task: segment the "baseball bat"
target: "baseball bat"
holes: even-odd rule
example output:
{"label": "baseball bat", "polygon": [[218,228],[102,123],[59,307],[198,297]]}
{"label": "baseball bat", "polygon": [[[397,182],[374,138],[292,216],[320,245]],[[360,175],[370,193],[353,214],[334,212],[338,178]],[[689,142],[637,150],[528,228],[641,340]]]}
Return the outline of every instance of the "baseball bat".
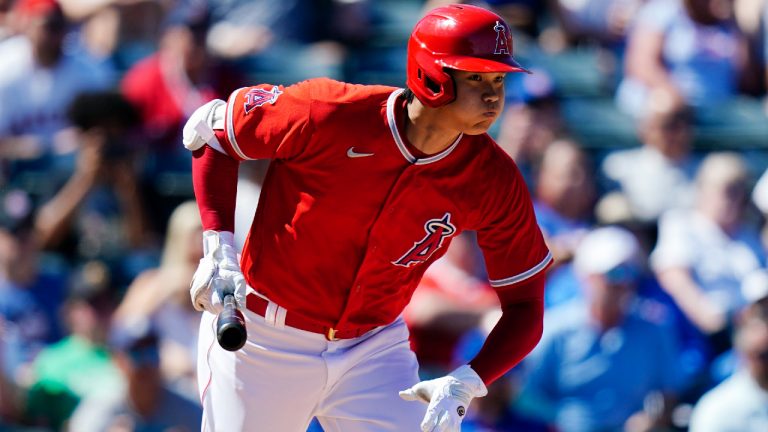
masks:
{"label": "baseball bat", "polygon": [[243,314],[237,307],[234,295],[231,290],[224,294],[223,305],[223,311],[218,314],[216,327],[218,344],[224,349],[230,351],[237,351],[245,344],[247,337],[247,332]]}

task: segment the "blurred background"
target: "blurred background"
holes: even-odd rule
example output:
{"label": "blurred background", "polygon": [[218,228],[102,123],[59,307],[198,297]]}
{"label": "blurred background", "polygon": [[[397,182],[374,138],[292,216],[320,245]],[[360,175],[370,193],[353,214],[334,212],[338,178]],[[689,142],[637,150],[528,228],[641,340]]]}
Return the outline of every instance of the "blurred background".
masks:
{"label": "blurred background", "polygon": [[[489,133],[516,161],[528,182],[542,230],[556,259],[547,279],[545,335],[534,353],[492,386],[488,397],[474,400],[464,431],[768,431],[768,224],[768,0],[495,0],[475,3],[495,10],[513,27],[514,56],[534,73],[508,75],[505,112]],[[194,109],[211,98],[225,98],[238,87],[260,83],[288,85],[312,77],[324,76],[355,83],[404,86],[406,45],[411,28],[426,10],[450,2],[433,0],[0,0],[0,431],[197,431],[201,414],[195,383],[197,313],[191,308],[187,286],[202,254],[200,222],[193,196],[189,154],[180,144],[181,127]],[[472,358],[498,317],[498,306],[472,232],[455,238],[447,255],[429,270],[406,313],[423,378],[440,376]],[[243,244],[265,172],[265,162],[247,162],[240,169],[236,238]]]}

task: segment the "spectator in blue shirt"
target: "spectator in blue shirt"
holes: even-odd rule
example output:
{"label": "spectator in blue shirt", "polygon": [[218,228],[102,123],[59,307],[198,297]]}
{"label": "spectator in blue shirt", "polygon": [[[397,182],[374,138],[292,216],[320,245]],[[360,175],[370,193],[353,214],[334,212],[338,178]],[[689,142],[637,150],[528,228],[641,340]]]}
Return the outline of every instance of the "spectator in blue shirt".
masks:
{"label": "spectator in blue shirt", "polygon": [[[577,249],[573,265],[582,283],[584,298],[550,310],[545,317],[544,337],[525,365],[530,369],[517,405],[528,414],[544,419],[563,432],[596,431],[619,431],[629,424],[642,427],[661,426],[669,423],[669,412],[679,385],[675,342],[669,332],[635,302],[636,285],[641,274],[642,264],[637,240],[630,232],[618,227],[605,227],[589,232]],[[649,405],[660,408],[656,410],[644,410],[644,404],[650,397],[663,403]]]}
{"label": "spectator in blue shirt", "polygon": [[641,9],[630,33],[626,56],[626,75],[618,90],[617,97],[620,108],[631,114],[642,117],[648,96],[657,93],[663,93],[668,97],[698,108],[727,102],[739,93],[741,82],[746,70],[747,51],[746,40],[732,20],[732,3],[719,0],[651,0]]}

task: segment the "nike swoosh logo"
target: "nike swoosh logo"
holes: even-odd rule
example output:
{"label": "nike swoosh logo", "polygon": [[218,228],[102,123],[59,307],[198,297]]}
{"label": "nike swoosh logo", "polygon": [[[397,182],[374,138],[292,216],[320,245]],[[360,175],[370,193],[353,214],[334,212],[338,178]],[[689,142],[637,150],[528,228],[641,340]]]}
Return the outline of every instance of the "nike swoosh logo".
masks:
{"label": "nike swoosh logo", "polygon": [[372,156],[375,154],[373,153],[359,153],[354,150],[354,147],[350,147],[347,152],[347,156],[350,158],[356,158]]}

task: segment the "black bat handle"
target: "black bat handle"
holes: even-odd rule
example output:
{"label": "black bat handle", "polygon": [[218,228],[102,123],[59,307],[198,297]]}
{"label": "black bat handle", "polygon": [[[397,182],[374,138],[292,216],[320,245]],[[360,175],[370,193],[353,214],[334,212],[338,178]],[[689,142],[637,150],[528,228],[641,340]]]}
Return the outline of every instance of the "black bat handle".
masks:
{"label": "black bat handle", "polygon": [[247,338],[247,333],[243,313],[238,309],[233,293],[228,293],[224,295],[223,304],[223,311],[218,315],[216,326],[218,343],[224,349],[230,351],[236,351],[243,347]]}

